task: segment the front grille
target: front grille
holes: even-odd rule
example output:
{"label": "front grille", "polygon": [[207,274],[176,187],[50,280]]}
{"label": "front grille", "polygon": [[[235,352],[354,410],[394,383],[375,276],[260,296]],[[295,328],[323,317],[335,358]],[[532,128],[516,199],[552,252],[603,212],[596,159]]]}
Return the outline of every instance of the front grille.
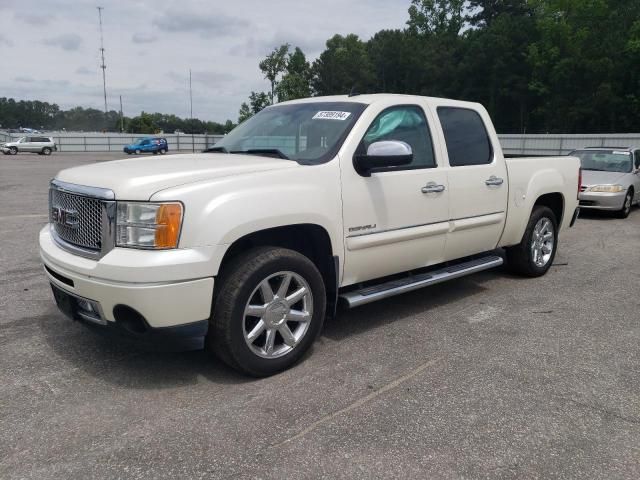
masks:
{"label": "front grille", "polygon": [[[103,201],[93,198],[69,193],[52,188],[50,192],[50,221],[56,234],[64,241],[81,248],[98,251],[102,248],[102,223]],[[59,215],[58,221],[53,217]],[[63,213],[53,213],[57,211]]]}

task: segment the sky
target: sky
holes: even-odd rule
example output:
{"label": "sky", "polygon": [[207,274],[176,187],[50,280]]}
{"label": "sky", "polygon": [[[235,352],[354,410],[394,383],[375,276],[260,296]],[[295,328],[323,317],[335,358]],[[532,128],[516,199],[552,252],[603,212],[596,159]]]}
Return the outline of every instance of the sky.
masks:
{"label": "sky", "polygon": [[0,97],[45,101],[58,104],[63,110],[76,106],[104,109],[97,5],[102,5],[107,86],[108,110],[119,110],[119,96],[122,95],[124,115],[135,116],[142,111],[168,113],[189,118],[189,69],[192,69],[193,117],[221,122],[237,119],[240,105],[252,91],[267,91],[271,88],[258,68],[258,62],[277,46],[286,43],[300,47],[311,61],[324,50],[326,40],[335,34],[355,33],[366,40],[381,29],[403,28],[408,17],[409,0],[323,0],[319,1],[273,0],[206,1],[202,0],[0,0]]}

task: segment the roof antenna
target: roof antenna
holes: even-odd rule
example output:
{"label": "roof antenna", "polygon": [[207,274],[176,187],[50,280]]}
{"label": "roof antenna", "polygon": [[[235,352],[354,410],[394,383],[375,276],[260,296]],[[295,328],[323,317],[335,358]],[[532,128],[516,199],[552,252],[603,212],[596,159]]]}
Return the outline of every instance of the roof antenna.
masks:
{"label": "roof antenna", "polygon": [[354,85],[351,90],[348,96],[351,97],[361,95],[357,92],[356,87],[355,85]]}

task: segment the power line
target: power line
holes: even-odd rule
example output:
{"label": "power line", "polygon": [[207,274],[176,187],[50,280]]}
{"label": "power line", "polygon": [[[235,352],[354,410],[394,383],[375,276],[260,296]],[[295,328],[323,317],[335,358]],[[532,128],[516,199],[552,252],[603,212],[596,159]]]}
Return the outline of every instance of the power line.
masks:
{"label": "power line", "polygon": [[102,11],[104,7],[97,6],[99,17],[100,39],[100,46],[101,58],[102,62],[100,67],[102,70],[103,81],[104,103],[104,111],[106,116],[108,110],[107,107],[106,81],[106,68],[104,54],[105,51],[104,46],[103,34],[102,21]]}

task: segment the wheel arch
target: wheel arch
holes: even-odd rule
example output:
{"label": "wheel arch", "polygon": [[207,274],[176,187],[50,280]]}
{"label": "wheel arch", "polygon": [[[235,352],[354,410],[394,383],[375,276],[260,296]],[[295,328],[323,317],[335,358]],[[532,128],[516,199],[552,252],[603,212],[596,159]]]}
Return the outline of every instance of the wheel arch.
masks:
{"label": "wheel arch", "polygon": [[541,195],[537,198],[533,205],[532,209],[539,205],[549,207],[555,216],[558,226],[562,225],[563,220],[564,216],[565,202],[563,194],[559,192],[554,192]]}
{"label": "wheel arch", "polygon": [[222,275],[225,269],[234,258],[252,248],[263,246],[279,247],[297,251],[311,260],[318,269],[323,278],[327,295],[327,315],[331,316],[335,314],[335,310],[337,306],[337,300],[339,277],[339,258],[333,250],[330,236],[327,230],[320,225],[306,223],[274,227],[256,231],[245,235],[234,241],[225,252],[219,267],[218,276]]}

